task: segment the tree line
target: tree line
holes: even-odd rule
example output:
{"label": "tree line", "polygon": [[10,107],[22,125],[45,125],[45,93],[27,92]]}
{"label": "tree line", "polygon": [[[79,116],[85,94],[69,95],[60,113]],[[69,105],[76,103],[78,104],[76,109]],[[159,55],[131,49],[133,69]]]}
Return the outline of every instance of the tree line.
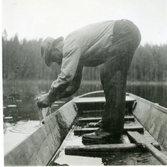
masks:
{"label": "tree line", "polygon": [[[8,32],[4,31],[2,37],[2,45],[3,75],[3,79],[6,80],[52,80],[56,79],[60,71],[60,67],[56,63],[49,68],[45,64],[41,56],[40,46],[43,39],[28,40],[24,39],[20,41],[17,34],[11,39],[7,39],[7,33]],[[159,45],[151,45],[147,44],[143,46],[139,46],[135,53],[129,72],[128,77],[128,81],[167,81],[167,44]],[[92,68],[88,67],[84,68],[83,76],[83,80],[91,80],[95,81],[100,79],[100,66]]]}

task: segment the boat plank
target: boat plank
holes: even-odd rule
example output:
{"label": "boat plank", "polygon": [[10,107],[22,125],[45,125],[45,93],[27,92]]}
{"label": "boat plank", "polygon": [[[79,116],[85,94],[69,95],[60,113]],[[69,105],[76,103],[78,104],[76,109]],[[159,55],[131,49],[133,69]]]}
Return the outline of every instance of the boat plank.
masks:
{"label": "boat plank", "polygon": [[[92,117],[88,118],[79,118],[77,121],[80,123],[84,123],[93,122],[97,122],[101,120],[103,118],[101,117]],[[134,116],[125,116],[124,121],[135,121],[135,120]]]}
{"label": "boat plank", "polygon": [[[105,97],[83,97],[81,98],[77,98],[79,99],[75,100],[75,103],[92,103],[101,102],[105,102]],[[129,96],[126,96],[126,102],[130,102],[133,101],[131,102],[135,101],[135,99]]]}
{"label": "boat plank", "polygon": [[72,145],[66,146],[65,150],[65,154],[68,155],[74,155],[87,156],[91,156],[95,157],[98,156],[102,156],[113,153],[114,152],[127,152],[137,150],[138,146],[137,148],[136,144],[130,143],[128,144],[106,144],[90,145]]}
{"label": "boat plank", "polygon": [[69,145],[65,147],[65,154],[68,155],[72,155],[93,156],[100,156],[109,155],[114,152],[118,152],[120,151],[124,152],[135,151],[137,150],[137,146],[134,144],[130,143],[130,141],[127,135],[128,134],[123,134],[121,140],[122,143],[115,144],[104,144],[86,145],[81,145],[83,144],[77,145]]}
{"label": "boat plank", "polygon": [[[80,135],[88,133],[91,133],[99,129],[97,128],[81,128],[77,129],[74,129],[74,134],[76,135]],[[138,131],[139,133],[143,133],[144,132],[144,128],[140,125],[128,126],[130,125],[125,125],[124,128],[124,132],[129,131]]]}
{"label": "boat plank", "polygon": [[150,143],[146,138],[137,132],[130,132],[129,130],[128,134],[136,143],[138,145],[142,146],[142,147],[147,149],[156,159],[164,165],[167,165],[167,156],[165,155],[157,149],[152,145]]}

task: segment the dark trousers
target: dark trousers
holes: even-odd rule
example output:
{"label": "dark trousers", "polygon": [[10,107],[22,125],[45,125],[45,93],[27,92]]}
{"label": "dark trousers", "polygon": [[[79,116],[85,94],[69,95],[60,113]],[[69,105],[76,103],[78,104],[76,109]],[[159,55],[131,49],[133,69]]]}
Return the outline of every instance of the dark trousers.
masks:
{"label": "dark trousers", "polygon": [[138,46],[141,40],[141,36],[138,28],[131,22],[127,20],[119,20],[114,24],[112,43],[112,47],[109,48],[107,57],[105,62],[102,68],[101,69],[101,82],[103,86],[106,101],[105,105],[105,109],[102,116],[102,127],[104,130],[113,134],[116,136],[120,137],[123,131],[124,122],[125,108],[126,85],[128,71],[134,54],[136,49]]}

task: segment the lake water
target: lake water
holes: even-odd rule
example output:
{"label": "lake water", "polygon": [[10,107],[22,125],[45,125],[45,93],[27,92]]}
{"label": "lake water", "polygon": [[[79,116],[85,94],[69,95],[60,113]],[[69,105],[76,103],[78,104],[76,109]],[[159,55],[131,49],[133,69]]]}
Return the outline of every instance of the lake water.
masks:
{"label": "lake water", "polygon": [[143,84],[137,83],[139,84],[131,84],[133,85],[129,84],[127,87],[127,91],[134,94],[144,98],[152,102],[157,103],[162,106],[167,108],[167,85],[166,83],[160,84],[153,83],[149,84]]}
{"label": "lake water", "polygon": [[[152,102],[157,103],[162,106],[167,108],[167,83],[158,83],[152,82],[148,83],[138,82],[128,82],[127,85],[126,92],[132,93],[136,95],[146,99]],[[93,85],[87,84],[82,84],[79,90],[76,95],[80,95],[86,92],[98,90],[101,90],[102,88],[101,84],[99,83],[97,84],[91,84]]]}
{"label": "lake water", "polygon": [[[162,106],[167,108],[167,83],[146,83],[134,82],[132,83],[128,83],[127,86],[127,92],[132,93],[136,95],[158,104]],[[35,96],[34,94],[34,97],[30,97],[19,100],[11,100],[5,101],[5,103],[4,105],[6,106],[10,104],[15,104],[18,106],[19,114],[20,115],[22,116],[22,120],[38,120],[39,118],[39,112],[35,99],[34,101]],[[88,83],[82,82],[82,83],[78,91],[71,97],[67,99],[63,99],[64,102],[71,100],[73,97],[81,95],[85,93],[98,90],[102,90],[102,86],[99,81],[98,83],[97,81],[93,83],[91,82],[86,82]],[[64,103],[57,103],[59,104],[55,104],[53,110],[51,111],[54,111],[60,107]],[[46,92],[48,88],[44,85],[43,90],[44,91]]]}

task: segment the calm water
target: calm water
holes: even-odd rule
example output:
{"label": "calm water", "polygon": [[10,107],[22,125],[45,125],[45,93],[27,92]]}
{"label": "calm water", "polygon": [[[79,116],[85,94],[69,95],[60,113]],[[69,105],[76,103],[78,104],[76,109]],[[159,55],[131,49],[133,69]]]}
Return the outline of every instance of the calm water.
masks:
{"label": "calm water", "polygon": [[[167,83],[160,84],[154,83],[147,84],[141,83],[129,83],[128,82],[126,91],[130,93],[132,93],[136,95],[146,99],[155,103],[159,103],[159,105],[160,105],[167,108]],[[86,85],[82,84],[77,94],[78,95],[82,94],[86,92],[98,90],[101,90],[102,88],[101,84]]]}
{"label": "calm water", "polygon": [[137,84],[135,85],[128,85],[127,88],[127,92],[129,92],[144,98],[155,103],[159,103],[159,105],[160,105],[167,108],[167,84],[149,84],[151,85],[145,84]]}
{"label": "calm water", "polygon": [[[166,83],[162,84],[157,84],[153,83],[149,84],[134,83],[132,84],[128,84],[127,87],[127,92],[132,93],[139,96],[156,103],[160,103],[158,104],[167,108],[167,85]],[[19,100],[11,100],[5,101],[4,99],[5,103],[4,106],[6,106],[10,104],[15,104],[18,106],[19,114],[20,115],[22,116],[22,120],[38,120],[39,118],[38,114],[39,114],[38,108],[37,107],[35,99],[34,101],[35,96],[34,94],[34,97],[27,98]],[[91,91],[102,90],[102,87],[100,83],[98,81],[97,83],[91,84],[82,83],[79,90],[73,95],[74,97]],[[55,110],[61,106],[60,104],[57,104],[57,107],[53,109]],[[62,101],[67,101],[72,99],[72,97],[69,98]],[[45,88],[47,89],[43,91],[45,91],[49,88]]]}

